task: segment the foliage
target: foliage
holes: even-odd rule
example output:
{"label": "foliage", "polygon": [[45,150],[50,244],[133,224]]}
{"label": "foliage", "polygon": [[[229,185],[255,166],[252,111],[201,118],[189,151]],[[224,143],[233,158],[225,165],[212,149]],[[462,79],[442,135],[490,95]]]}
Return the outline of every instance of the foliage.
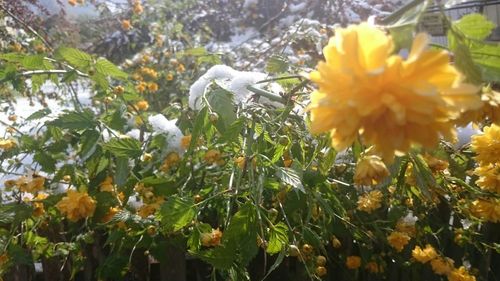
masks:
{"label": "foliage", "polygon": [[[145,50],[125,60],[102,56],[69,46],[49,47],[38,37],[23,41],[22,48],[5,47],[0,54],[0,93],[10,120],[0,120],[7,130],[0,142],[1,173],[7,177],[0,195],[0,274],[5,280],[40,262],[47,271],[55,268],[65,281],[82,275],[101,280],[123,280],[140,276],[148,260],[156,260],[165,268],[188,257],[207,267],[212,280],[257,280],[269,278],[281,268],[296,264],[295,280],[442,280],[446,277],[450,280],[493,280],[498,277],[499,223],[490,207],[500,200],[494,188],[485,188],[482,174],[486,164],[476,160],[482,147],[471,147],[468,140],[461,146],[443,140],[434,148],[415,146],[385,164],[360,136],[345,151],[334,151],[329,135],[312,135],[310,115],[306,109],[315,86],[302,74],[323,59],[311,43],[324,42],[335,31],[316,26],[306,33],[298,27],[292,40],[297,56],[290,56],[276,49],[255,61],[255,68],[265,69],[264,79],[250,80],[257,72],[244,72],[242,87],[231,87],[236,77],[212,77],[201,93],[202,105],[199,110],[188,107],[188,95],[196,79],[213,66],[225,62],[242,66],[237,57],[206,48],[205,41],[187,26],[184,12],[204,8],[193,1],[167,1],[171,10],[161,9],[161,2],[152,0],[145,3],[132,0],[127,15],[134,30],[154,19],[162,23],[153,26],[152,41]],[[453,22],[448,18],[449,51],[453,54],[455,65],[477,89],[485,86],[480,95],[499,95],[497,83],[500,76],[499,46],[486,40],[495,26],[480,14],[471,14]],[[393,36],[397,53],[415,40],[407,35],[414,31],[429,1],[414,1],[410,5],[387,18],[381,27]],[[46,107],[23,118],[11,114],[25,96]],[[483,118],[474,125],[488,132],[496,130],[490,118]],[[377,164],[377,178],[355,181],[370,174],[373,162]],[[78,190],[77,200],[69,200],[67,190]],[[262,17],[250,22],[255,26],[266,24]],[[225,37],[222,30],[211,30],[216,36]],[[454,261],[451,267],[446,268],[445,257]],[[50,94],[43,90],[48,84],[55,90]],[[500,103],[491,105],[497,115]],[[165,15],[171,22],[159,21]],[[248,9],[255,14],[259,6]],[[90,99],[81,98],[90,91]],[[367,172],[357,170],[362,164]]]}

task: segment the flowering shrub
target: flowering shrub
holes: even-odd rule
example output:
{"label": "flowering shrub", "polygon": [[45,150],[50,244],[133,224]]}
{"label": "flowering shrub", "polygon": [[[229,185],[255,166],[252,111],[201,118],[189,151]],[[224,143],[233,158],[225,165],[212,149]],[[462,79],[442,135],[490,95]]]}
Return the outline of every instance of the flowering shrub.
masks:
{"label": "flowering shrub", "polygon": [[[39,263],[47,280],[148,280],[153,263],[160,263],[162,279],[171,280],[493,280],[499,279],[500,187],[500,99],[498,70],[487,60],[498,60],[499,47],[484,41],[495,26],[481,15],[468,15],[455,22],[447,18],[449,46],[430,46],[426,32],[415,32],[413,39],[402,35],[401,29],[414,31],[429,1],[416,1],[375,24],[365,22],[334,28],[317,26],[318,42],[330,36],[320,56],[312,49],[266,57],[267,66],[259,68],[260,58],[250,72],[231,54],[210,51],[178,22],[152,26],[153,42],[135,56],[124,60],[119,66],[103,57],[65,46],[36,48],[41,43],[7,46],[0,55],[0,90],[5,102],[7,120],[0,120],[5,131],[0,140],[2,184],[0,214],[0,280],[18,280],[30,275]],[[133,1],[125,17],[119,19],[120,32],[127,34],[142,26],[143,15],[153,13],[156,1]],[[18,117],[23,94],[45,106],[40,110]],[[312,39],[297,26],[297,44],[304,49]],[[258,2],[245,1],[251,13],[257,13]],[[475,136],[458,133],[468,124]],[[174,11],[190,8],[187,0],[185,6],[172,4]],[[69,5],[82,5],[84,1],[70,1]],[[232,68],[222,62],[235,60]],[[258,24],[259,15],[249,21]]]}

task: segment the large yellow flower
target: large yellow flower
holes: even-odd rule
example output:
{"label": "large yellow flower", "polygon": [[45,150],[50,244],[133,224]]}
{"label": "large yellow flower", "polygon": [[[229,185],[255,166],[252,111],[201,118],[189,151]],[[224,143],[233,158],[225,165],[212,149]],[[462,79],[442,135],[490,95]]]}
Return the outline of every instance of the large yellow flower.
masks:
{"label": "large yellow flower", "polygon": [[91,217],[94,213],[96,206],[96,201],[85,192],[80,192],[72,190],[68,190],[67,195],[58,202],[56,206],[61,213],[65,214],[68,219],[75,222],[83,218]]}
{"label": "large yellow flower", "polygon": [[474,174],[479,176],[479,179],[475,182],[481,189],[486,190],[491,192],[495,192],[500,194],[500,158],[498,166],[494,164],[482,165],[478,167],[474,170]]}
{"label": "large yellow flower", "polygon": [[416,246],[412,251],[412,257],[419,262],[424,264],[434,259],[438,256],[434,248],[429,244],[427,244],[425,248],[422,249],[420,246]]}
{"label": "large yellow flower", "polygon": [[357,164],[354,177],[354,182],[359,185],[375,185],[379,183],[390,174],[386,166],[380,157],[375,155],[369,155],[361,158]]}
{"label": "large yellow flower", "polygon": [[472,202],[470,206],[470,210],[473,215],[484,220],[489,221],[495,223],[500,222],[500,200],[496,199],[484,199],[480,198]]}
{"label": "large yellow flower", "polygon": [[473,135],[471,143],[471,148],[477,153],[476,160],[483,164],[487,164],[491,163],[494,164],[500,162],[500,126],[493,124],[489,127],[484,127],[483,132],[485,133],[478,135]]}
{"label": "large yellow flower", "polygon": [[463,111],[481,106],[477,88],[468,84],[461,83],[462,78],[460,74],[449,62],[449,55],[445,50],[427,50],[428,36],[424,34],[417,34],[408,57],[405,61],[401,56],[392,54],[394,50],[392,38],[379,29],[365,23],[338,30],[323,51],[326,61],[318,63],[318,70],[310,73],[310,79],[319,85],[319,89],[312,93],[310,109],[311,113],[311,132],[316,133],[331,131],[332,146],[338,150],[346,149],[360,134],[365,143],[374,145],[377,151],[381,153],[384,159],[391,160],[395,154],[407,152],[413,142],[427,147],[433,147],[438,143],[440,136],[453,139],[455,132],[453,121]]}

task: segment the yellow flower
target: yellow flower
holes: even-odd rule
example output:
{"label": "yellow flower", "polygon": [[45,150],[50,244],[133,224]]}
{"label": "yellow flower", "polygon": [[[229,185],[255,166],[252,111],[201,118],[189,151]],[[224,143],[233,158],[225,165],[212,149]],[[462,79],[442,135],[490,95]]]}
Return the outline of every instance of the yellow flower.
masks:
{"label": "yellow flower", "polygon": [[142,218],[146,218],[149,216],[154,214],[160,208],[164,201],[164,199],[160,197],[157,197],[152,203],[146,204],[140,207],[138,211],[137,210],[138,215],[142,217]]}
{"label": "yellow flower", "polygon": [[396,231],[393,231],[387,238],[387,239],[389,243],[397,252],[401,252],[411,239],[409,235],[405,233]]}
{"label": "yellow flower", "polygon": [[186,72],[185,71],[185,66],[183,64],[179,64],[177,67],[177,71],[180,73]]}
{"label": "yellow flower", "polygon": [[350,269],[356,269],[360,267],[361,265],[361,258],[358,256],[348,256],[346,259],[346,267]]}
{"label": "yellow flower", "polygon": [[453,270],[453,266],[454,262],[452,259],[445,257],[446,258],[439,257],[434,259],[430,262],[432,269],[436,274],[441,275],[447,275]]}
{"label": "yellow flower", "polygon": [[184,148],[182,149],[186,150],[188,149],[191,142],[192,136],[193,135],[186,135],[181,138],[181,148]]}
{"label": "yellow flower", "polygon": [[377,262],[373,261],[371,261],[367,263],[365,267],[366,270],[371,273],[376,273],[383,272],[383,270],[382,266],[378,265]]}
{"label": "yellow flower", "polygon": [[419,262],[424,264],[436,258],[437,254],[434,248],[429,244],[428,243],[424,249],[423,250],[420,246],[416,246],[412,252],[412,257]]}
{"label": "yellow flower", "polygon": [[133,13],[136,14],[141,14],[143,12],[143,8],[141,4],[139,3],[141,2],[135,2],[133,6]]}
{"label": "yellow flower", "polygon": [[75,222],[83,218],[87,218],[92,216],[94,212],[96,207],[96,203],[94,199],[87,194],[87,192],[80,192],[72,190],[68,190],[65,197],[64,197],[58,202],[56,206],[61,213],[66,215],[69,220]]}
{"label": "yellow flower", "polygon": [[375,185],[381,182],[385,177],[389,176],[389,172],[386,166],[380,157],[375,155],[369,155],[361,158],[357,164],[355,173],[354,178],[354,182],[359,185]]}
{"label": "yellow flower", "polygon": [[75,6],[77,3],[77,1],[75,0],[68,0],[68,4],[72,6]]}
{"label": "yellow flower", "polygon": [[383,193],[378,190],[375,190],[361,196],[360,197],[357,202],[357,209],[365,212],[370,213],[377,209],[381,207],[381,201],[383,197]]}
{"label": "yellow flower", "polygon": [[106,223],[110,221],[115,215],[116,214],[120,211],[120,208],[116,207],[110,207],[107,213],[102,217],[101,222]]}
{"label": "yellow flower", "polygon": [[139,93],[143,93],[146,90],[147,84],[146,82],[140,81],[135,87],[135,88]]}
{"label": "yellow flower", "polygon": [[245,168],[246,164],[246,160],[244,156],[240,156],[238,157],[234,160],[234,161],[237,166],[242,170]]}
{"label": "yellow flower", "polygon": [[220,151],[214,149],[210,149],[212,150],[209,150],[205,153],[204,158],[205,162],[209,163],[207,164],[211,164],[218,163],[220,159],[221,161],[221,155]]}
{"label": "yellow flower", "polygon": [[149,107],[149,105],[147,101],[143,100],[142,101],[138,101],[135,106],[137,110],[144,111],[146,111]]}
{"label": "yellow flower", "polygon": [[473,201],[470,207],[470,210],[473,215],[484,220],[496,223],[500,221],[500,200],[490,199],[480,199]]}
{"label": "yellow flower", "polygon": [[492,87],[484,87],[482,91],[481,99],[483,103],[482,107],[476,110],[471,110],[464,112],[459,119],[458,126],[465,126],[471,122],[476,124],[490,122],[495,124],[500,125],[500,92],[495,91],[490,88]]}
{"label": "yellow flower", "polygon": [[220,245],[221,240],[222,236],[223,233],[218,228],[216,229],[211,229],[213,230],[209,233],[201,233],[200,238],[202,245],[206,247],[212,247]]}
{"label": "yellow flower", "polygon": [[434,172],[441,172],[447,169],[449,165],[449,164],[447,161],[436,158],[430,155],[427,154],[423,156],[423,157],[430,169]]}
{"label": "yellow flower", "polygon": [[45,178],[40,176],[35,176],[30,180],[29,178],[25,177],[21,177],[17,179],[16,184],[21,192],[35,193],[44,189]]}
{"label": "yellow flower", "polygon": [[500,162],[500,126],[493,124],[488,127],[484,127],[483,134],[477,135],[472,136],[471,147],[478,155],[474,158],[482,164],[496,163]]}
{"label": "yellow flower", "polygon": [[124,87],[119,85],[119,86],[114,87],[113,92],[118,95],[119,95],[123,94],[125,90]]}
{"label": "yellow flower", "polygon": [[479,179],[475,182],[481,189],[486,190],[492,192],[500,193],[500,159],[498,164],[490,164],[482,166],[477,167],[474,171],[475,175],[479,176]]}
{"label": "yellow flower", "polygon": [[6,150],[6,151],[11,149],[15,147],[16,145],[15,141],[11,139],[8,139],[0,138],[0,149]]}
{"label": "yellow flower", "polygon": [[391,37],[375,27],[363,23],[338,30],[323,51],[326,61],[318,63],[318,70],[310,73],[310,79],[318,85],[319,89],[312,93],[310,109],[311,113],[311,132],[316,133],[330,131],[333,147],[338,150],[343,150],[352,144],[359,134],[367,144],[374,145],[376,150],[387,160],[392,160],[395,154],[400,154],[408,151],[413,143],[420,144],[426,147],[434,147],[438,142],[441,135],[450,139],[455,136],[455,129],[452,121],[458,117],[460,112],[481,106],[480,98],[476,94],[478,89],[471,85],[461,83],[462,76],[449,62],[449,55],[446,51],[427,49],[428,36],[421,33],[416,36],[407,60],[397,55],[393,55],[393,42]]}
{"label": "yellow flower", "polygon": [[172,167],[177,165],[180,161],[180,157],[178,153],[174,152],[170,152],[166,157],[161,167],[160,168],[161,171],[166,172]]}
{"label": "yellow flower", "polygon": [[147,87],[149,88],[147,89],[151,92],[155,92],[158,91],[159,87],[157,83],[151,82],[150,82]]}
{"label": "yellow flower", "polygon": [[104,181],[100,183],[100,191],[103,192],[113,192],[114,190],[113,182],[113,178],[111,176],[107,176]]}
{"label": "yellow flower", "polygon": [[166,77],[166,80],[169,81],[170,81],[174,80],[174,75],[172,73],[168,73]]}
{"label": "yellow flower", "polygon": [[130,20],[122,20],[121,24],[123,29],[127,31],[131,29],[132,29],[132,24],[131,26]]}
{"label": "yellow flower", "polygon": [[464,266],[461,266],[460,268],[452,270],[448,275],[448,281],[474,281],[477,279],[476,278],[468,273]]}

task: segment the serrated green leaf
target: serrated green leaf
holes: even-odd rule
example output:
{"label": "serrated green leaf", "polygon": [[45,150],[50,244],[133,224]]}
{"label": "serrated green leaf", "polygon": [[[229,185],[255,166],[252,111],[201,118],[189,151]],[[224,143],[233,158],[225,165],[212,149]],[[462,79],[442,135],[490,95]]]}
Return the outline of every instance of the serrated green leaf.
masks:
{"label": "serrated green leaf", "polygon": [[287,61],[284,57],[278,56],[272,56],[268,61],[266,67],[266,71],[270,73],[283,73],[288,71],[288,67],[289,65]]}
{"label": "serrated green leaf", "polygon": [[90,67],[91,63],[92,63],[92,59],[91,55],[77,49],[73,48],[64,47],[60,47],[55,51],[56,55],[61,57],[71,65],[74,67],[85,70]]}
{"label": "serrated green leaf", "polygon": [[121,139],[117,138],[113,138],[105,144],[103,146],[106,150],[110,152],[117,157],[123,157],[136,158],[142,155],[141,145],[139,141],[135,139],[129,138],[125,138]]}
{"label": "serrated green leaf", "polygon": [[61,115],[56,119],[47,124],[51,126],[56,126],[60,128],[65,129],[81,130],[95,127],[96,123],[94,120],[94,114],[89,110],[87,109],[81,112],[71,111],[73,112],[67,112]]}
{"label": "serrated green leaf", "polygon": [[289,241],[288,232],[288,227],[282,222],[281,222],[271,227],[269,234],[269,241],[268,246],[266,250],[266,252],[270,254],[274,254],[279,252],[282,251]]}
{"label": "serrated green leaf", "polygon": [[291,185],[294,188],[299,190],[305,194],[305,190],[303,185],[301,179],[300,175],[294,170],[290,168],[280,167],[278,167],[276,172],[276,176],[281,179],[284,183]]}
{"label": "serrated green leaf", "polygon": [[172,196],[162,205],[159,212],[159,216],[163,227],[168,231],[172,231],[175,232],[180,230],[187,225],[192,221],[196,214],[196,209],[193,202],[186,199],[175,196]]}
{"label": "serrated green leaf", "polygon": [[128,74],[124,72],[111,62],[104,58],[98,58],[95,65],[96,71],[106,76],[109,76],[114,78],[123,80],[128,78]]}
{"label": "serrated green leaf", "polygon": [[3,54],[0,54],[0,60],[5,60],[5,61],[18,63],[22,62],[22,61],[26,55],[18,53],[7,53]]}
{"label": "serrated green leaf", "polygon": [[81,146],[80,150],[78,154],[82,159],[84,161],[90,157],[95,151],[97,146],[97,141],[98,141],[100,137],[100,133],[98,131],[94,130],[87,130],[82,134],[81,139]]}
{"label": "serrated green leaf", "polygon": [[224,133],[226,127],[233,123],[236,119],[236,115],[234,111],[233,94],[221,88],[218,88],[206,94],[207,101],[211,109],[216,112],[220,116],[217,122],[221,126],[217,126],[220,132]]}
{"label": "serrated green leaf", "polygon": [[482,76],[479,68],[475,64],[472,58],[469,50],[464,44],[458,43],[455,47],[454,51],[455,57],[455,64],[458,69],[466,76],[468,82],[476,84],[480,84],[482,81]]}
{"label": "serrated green leaf", "polygon": [[54,160],[52,156],[44,151],[37,151],[34,156],[34,160],[40,165],[42,169],[40,170],[47,172],[47,173],[51,173],[55,172],[56,164],[56,160]]}
{"label": "serrated green leaf", "polygon": [[51,110],[49,108],[46,108],[39,110],[33,113],[28,117],[27,116],[26,121],[30,121],[39,119],[44,117],[51,113]]}
{"label": "serrated green leaf", "polygon": [[127,180],[129,173],[129,165],[128,158],[124,157],[118,157],[115,162],[116,170],[114,177],[114,183],[119,187],[124,186]]}
{"label": "serrated green leaf", "polygon": [[44,56],[42,55],[29,55],[24,57],[21,63],[23,67],[29,70],[36,70],[45,69],[44,58]]}
{"label": "serrated green leaf", "polygon": [[474,14],[469,14],[464,16],[459,20],[453,23],[453,27],[459,30],[463,34],[469,38],[479,40],[483,40],[487,38],[495,27],[496,27],[494,23],[490,21],[483,15],[476,13],[472,13]]}

